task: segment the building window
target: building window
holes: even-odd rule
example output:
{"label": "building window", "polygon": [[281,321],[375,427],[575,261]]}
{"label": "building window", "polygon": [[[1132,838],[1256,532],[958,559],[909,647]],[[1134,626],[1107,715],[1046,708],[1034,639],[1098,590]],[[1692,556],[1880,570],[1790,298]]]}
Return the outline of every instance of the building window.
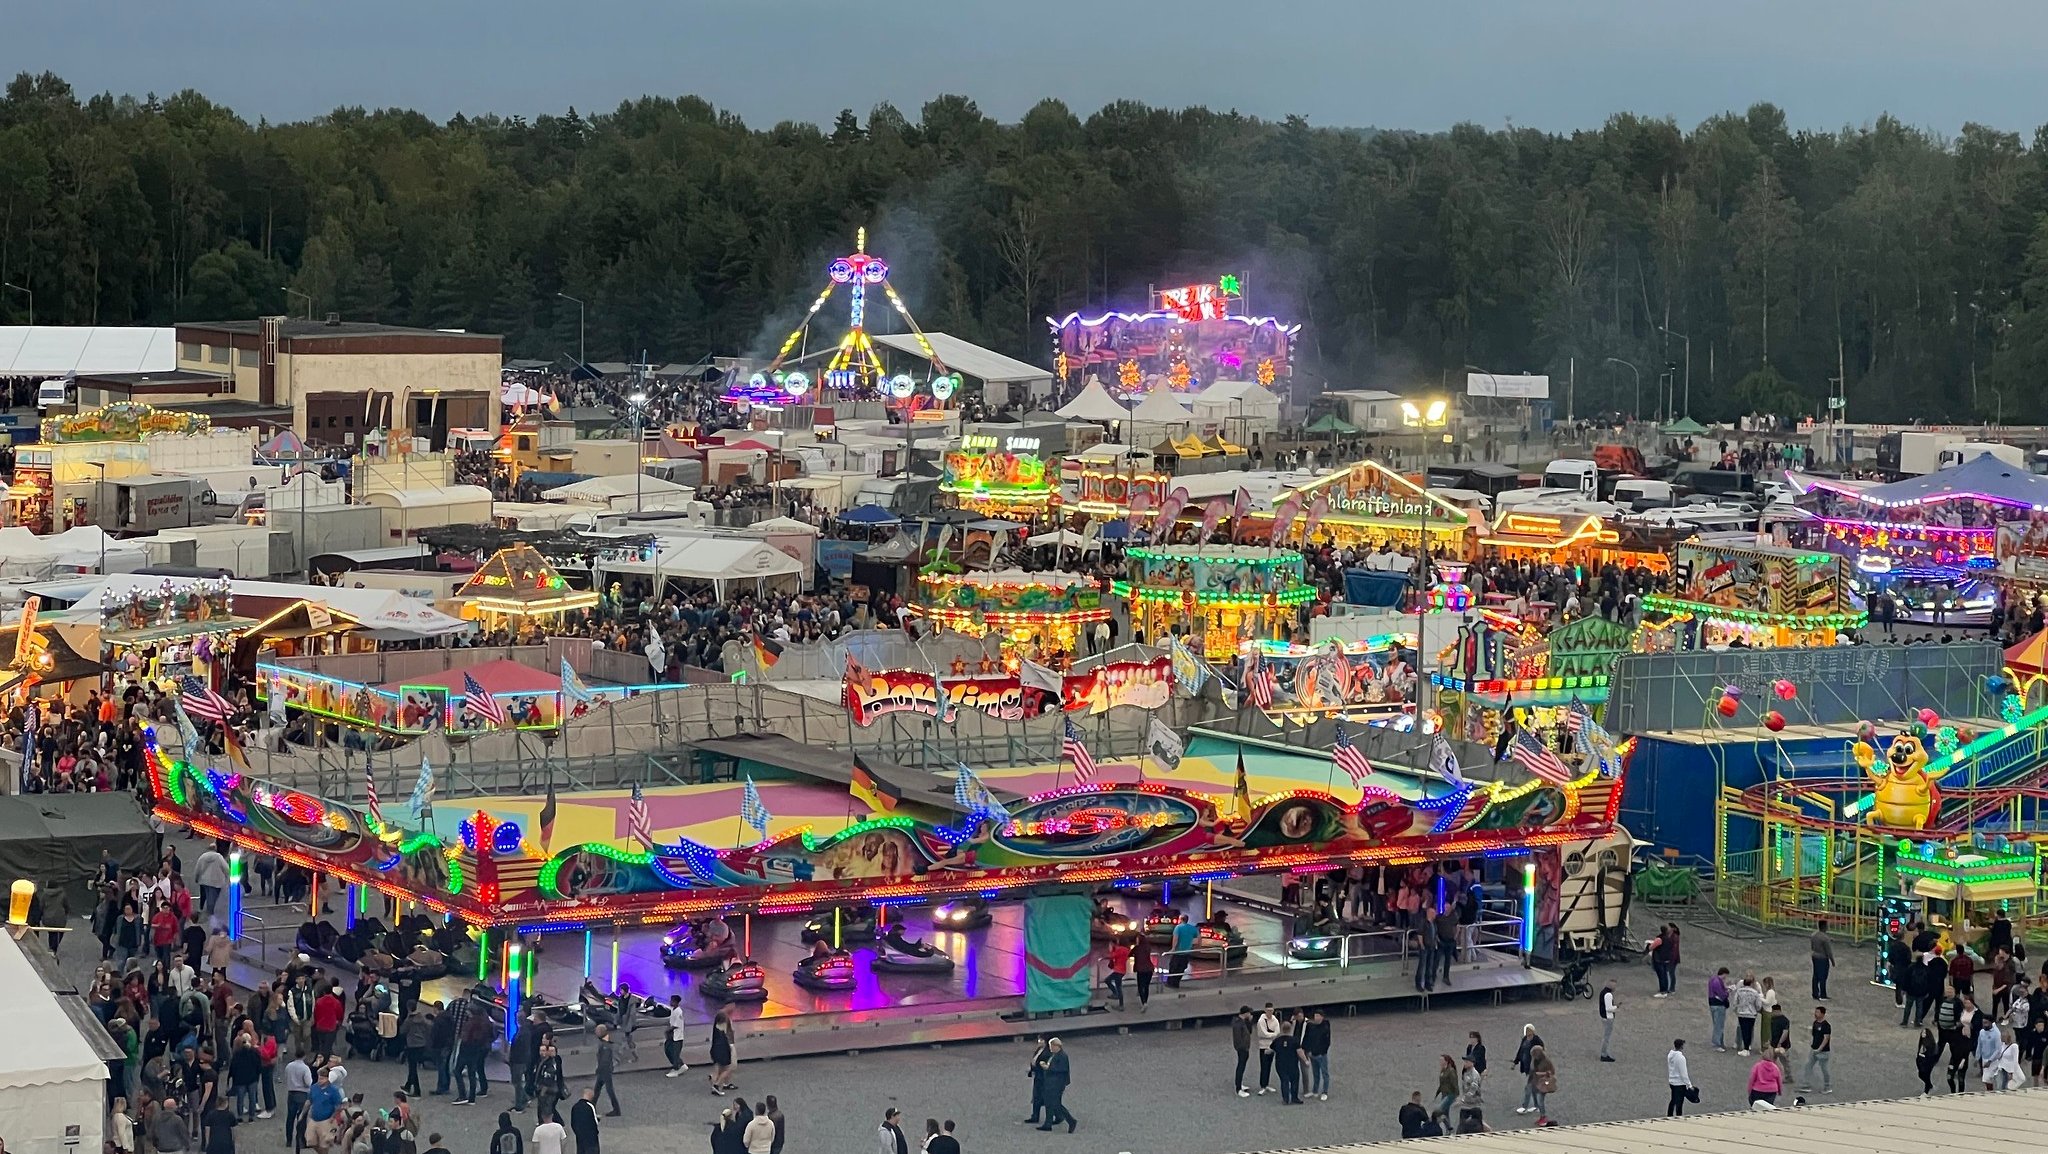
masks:
{"label": "building window", "polygon": [[355,429],[356,420],[353,415],[346,415],[344,419],[344,427],[348,429]]}
{"label": "building window", "polygon": [[187,361],[201,361],[204,357],[203,347],[199,344],[190,342],[180,343],[180,358]]}
{"label": "building window", "polygon": [[228,363],[230,350],[228,346],[207,346],[207,359],[213,363],[224,364]]}
{"label": "building window", "polygon": [[258,363],[258,354],[253,350],[238,350],[236,357],[236,363],[242,367],[256,367]]}

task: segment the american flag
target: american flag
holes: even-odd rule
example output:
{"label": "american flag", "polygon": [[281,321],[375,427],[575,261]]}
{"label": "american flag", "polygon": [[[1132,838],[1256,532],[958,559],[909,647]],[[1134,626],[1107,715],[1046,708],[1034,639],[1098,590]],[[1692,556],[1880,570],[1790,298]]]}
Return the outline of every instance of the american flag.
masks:
{"label": "american flag", "polygon": [[463,706],[493,728],[503,727],[508,720],[503,706],[469,673],[465,672]]}
{"label": "american flag", "polygon": [[1510,757],[1534,776],[1554,784],[1564,784],[1573,779],[1571,771],[1553,750],[1546,744],[1523,732],[1516,736],[1510,745]]}
{"label": "american flag", "polygon": [[750,775],[746,778],[741,807],[741,816],[745,823],[753,828],[758,836],[765,836],[773,815],[768,811]]}
{"label": "american flag", "polygon": [[1566,715],[1566,726],[1568,731],[1574,734],[1581,734],[1592,719],[1590,714],[1583,702],[1575,699],[1569,708]]}
{"label": "american flag", "polygon": [[641,786],[635,783],[632,790],[628,813],[629,838],[633,841],[650,848],[654,845],[654,841],[647,806]]}
{"label": "american flag", "polygon": [[1346,772],[1354,785],[1362,785],[1373,770],[1371,763],[1353,744],[1343,724],[1339,722],[1336,726],[1332,758],[1336,766]]}
{"label": "american flag", "polygon": [[1061,756],[1073,762],[1075,782],[1091,782],[1097,776],[1097,764],[1083,742],[1081,732],[1070,718],[1064,721],[1064,733]]}
{"label": "american flag", "polygon": [[1255,655],[1246,680],[1246,688],[1253,705],[1262,710],[1270,709],[1274,702],[1277,690],[1277,679],[1270,666]]}
{"label": "american flag", "polygon": [[227,699],[196,675],[187,675],[180,683],[180,704],[188,714],[226,727],[234,712],[234,707]]}

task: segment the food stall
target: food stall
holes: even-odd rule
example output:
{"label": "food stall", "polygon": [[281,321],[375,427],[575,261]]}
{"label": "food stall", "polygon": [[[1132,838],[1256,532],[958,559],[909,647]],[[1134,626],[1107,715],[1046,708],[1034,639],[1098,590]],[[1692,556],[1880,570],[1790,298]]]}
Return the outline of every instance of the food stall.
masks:
{"label": "food stall", "polygon": [[937,628],[975,637],[1000,633],[1006,658],[1019,657],[1056,669],[1065,669],[1083,650],[1085,629],[1112,616],[1095,579],[1078,573],[1007,570],[991,572],[925,573],[918,577],[919,605],[915,607]]}
{"label": "food stall", "polygon": [[1240,640],[1288,639],[1299,607],[1316,599],[1316,588],[1306,582],[1303,554],[1292,550],[1229,544],[1139,546],[1126,550],[1127,579],[1113,582],[1112,590],[1128,602],[1134,641],[1159,642],[1173,632],[1188,638],[1200,653],[1214,661],[1229,660],[1237,655]]}

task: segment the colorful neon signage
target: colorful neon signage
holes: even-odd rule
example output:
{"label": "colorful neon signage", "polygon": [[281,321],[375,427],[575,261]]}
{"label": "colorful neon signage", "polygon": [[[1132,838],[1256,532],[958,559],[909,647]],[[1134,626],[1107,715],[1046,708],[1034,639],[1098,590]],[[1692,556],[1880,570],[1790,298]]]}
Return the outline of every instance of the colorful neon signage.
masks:
{"label": "colorful neon signage", "polygon": [[863,678],[850,678],[845,685],[847,705],[857,725],[867,726],[886,714],[906,712],[948,720],[959,708],[977,710],[1002,720],[1018,720],[1024,716],[1023,685],[1013,674],[974,674],[942,681],[932,673],[908,670],[872,671]]}
{"label": "colorful neon signage", "polygon": [[1168,704],[1174,681],[1171,656],[1162,656],[1147,662],[1120,661],[1104,664],[1082,672],[1068,674],[1063,678],[1062,707],[1066,712],[1102,713],[1119,705],[1151,710],[1163,708]]}

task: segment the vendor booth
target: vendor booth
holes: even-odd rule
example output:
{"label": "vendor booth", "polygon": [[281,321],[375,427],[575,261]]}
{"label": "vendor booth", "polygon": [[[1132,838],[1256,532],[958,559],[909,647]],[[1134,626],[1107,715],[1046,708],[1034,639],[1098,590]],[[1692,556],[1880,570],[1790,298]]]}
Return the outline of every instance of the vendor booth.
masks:
{"label": "vendor booth", "polygon": [[1482,550],[1501,559],[1544,562],[1597,571],[1610,564],[1624,569],[1634,567],[1661,573],[1669,569],[1669,555],[1656,549],[1634,549],[1625,544],[1619,531],[1608,526],[1600,517],[1588,514],[1544,514],[1512,510],[1503,511],[1477,541]]}
{"label": "vendor booth", "polygon": [[1414,554],[1426,532],[1433,555],[1466,557],[1471,515],[1464,509],[1433,494],[1398,473],[1375,461],[1362,461],[1315,479],[1291,492],[1300,498],[1296,507],[1307,508],[1319,497],[1328,497],[1328,511],[1320,523],[1322,533],[1333,545],[1373,548],[1387,542],[1403,552]]}
{"label": "vendor booth", "polygon": [[1188,638],[1197,651],[1212,661],[1228,661],[1237,655],[1240,640],[1287,639],[1299,607],[1315,599],[1315,587],[1305,582],[1305,561],[1299,551],[1225,544],[1136,547],[1126,550],[1127,580],[1113,582],[1112,590],[1128,602],[1134,641],[1161,641],[1173,633]]}
{"label": "vendor booth", "polygon": [[961,449],[944,453],[939,488],[957,507],[988,515],[1031,518],[1059,505],[1060,496],[1055,477],[1049,475],[1044,461],[1038,454],[1038,439],[972,434],[963,437]]}
{"label": "vendor booth", "polygon": [[1833,645],[1840,630],[1861,627],[1868,615],[1852,603],[1848,560],[1838,554],[1755,544],[1746,538],[1739,542],[1692,541],[1676,546],[1672,570],[1675,595],[1646,595],[1641,604],[1646,616],[1645,649],[1715,648],[1736,644],[1754,647],[1800,647]]}
{"label": "vendor booth", "polygon": [[520,632],[559,624],[566,612],[594,607],[600,598],[595,590],[575,590],[533,546],[521,544],[499,550],[473,573],[456,595],[465,619],[481,621],[485,628],[506,627]]}
{"label": "vendor booth", "polygon": [[171,686],[190,673],[218,687],[236,638],[256,621],[233,614],[233,583],[228,579],[176,582],[166,577],[154,585],[129,584],[124,588],[104,588],[98,599],[102,656],[107,665],[145,682]]}
{"label": "vendor booth", "polygon": [[997,572],[927,573],[919,576],[920,612],[940,629],[976,637],[999,633],[1006,653],[1055,669],[1064,669],[1082,652],[1085,631],[1095,623],[1108,620],[1111,615],[1095,579],[1078,573],[1006,570]]}

